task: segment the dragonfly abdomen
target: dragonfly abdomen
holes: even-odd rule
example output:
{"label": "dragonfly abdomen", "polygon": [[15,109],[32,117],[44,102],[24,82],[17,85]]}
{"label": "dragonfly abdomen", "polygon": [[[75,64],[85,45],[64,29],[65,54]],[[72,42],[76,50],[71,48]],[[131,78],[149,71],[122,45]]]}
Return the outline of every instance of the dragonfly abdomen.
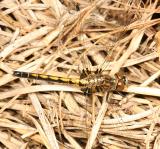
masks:
{"label": "dragonfly abdomen", "polygon": [[13,75],[19,77],[23,78],[27,78],[39,80],[53,81],[54,82],[60,83],[75,84],[79,85],[80,81],[80,79],[76,78],[69,78],[56,76],[50,75],[46,75],[34,73],[24,72],[18,71],[14,71]]}

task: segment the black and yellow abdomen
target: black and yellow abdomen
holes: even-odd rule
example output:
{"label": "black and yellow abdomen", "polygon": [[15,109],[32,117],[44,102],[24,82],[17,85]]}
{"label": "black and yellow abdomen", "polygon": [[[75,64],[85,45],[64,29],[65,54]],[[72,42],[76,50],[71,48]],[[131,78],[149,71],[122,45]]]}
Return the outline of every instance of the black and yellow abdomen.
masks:
{"label": "black and yellow abdomen", "polygon": [[41,80],[51,81],[59,83],[72,84],[83,86],[85,86],[89,83],[88,82],[87,80],[81,80],[78,78],[70,78],[55,76],[50,75],[46,75],[34,73],[24,72],[18,71],[14,71],[13,74],[15,76],[24,78],[28,78],[32,79]]}

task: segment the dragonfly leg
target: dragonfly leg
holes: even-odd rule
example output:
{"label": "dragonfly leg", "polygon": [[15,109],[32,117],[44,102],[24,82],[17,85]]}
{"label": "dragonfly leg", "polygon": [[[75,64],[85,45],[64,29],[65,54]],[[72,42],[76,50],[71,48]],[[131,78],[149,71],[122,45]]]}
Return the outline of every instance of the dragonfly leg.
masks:
{"label": "dragonfly leg", "polygon": [[104,89],[100,86],[96,86],[95,89],[96,91],[94,92],[102,92],[103,90]]}
{"label": "dragonfly leg", "polygon": [[92,94],[92,89],[87,87],[86,88],[82,88],[81,91],[83,91],[84,95],[87,95],[88,96]]}
{"label": "dragonfly leg", "polygon": [[96,74],[101,74],[102,73],[102,69],[100,68],[99,67],[96,71]]}
{"label": "dragonfly leg", "polygon": [[80,76],[80,79],[86,78],[88,75],[92,73],[88,68],[84,69],[83,69]]}

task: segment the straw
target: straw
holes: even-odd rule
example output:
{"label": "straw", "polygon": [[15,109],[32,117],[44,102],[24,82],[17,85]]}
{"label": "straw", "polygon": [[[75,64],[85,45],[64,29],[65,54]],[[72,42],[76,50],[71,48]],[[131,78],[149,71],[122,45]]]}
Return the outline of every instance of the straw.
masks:
{"label": "straw", "polygon": [[[0,126],[1,130],[0,135],[0,148],[46,148],[50,149],[57,148],[74,148],[78,149],[105,148],[116,148],[120,149],[129,148],[133,149],[138,148],[158,148],[159,144],[160,94],[160,39],[159,1],[138,1],[114,0],[106,1],[102,0],[88,1],[60,1],[56,0],[40,1],[15,1],[1,0],[0,5],[0,109]],[[14,71],[30,72],[34,73],[57,76],[57,81],[39,80],[28,78],[19,78],[13,75]],[[76,82],[84,82],[81,78],[90,80],[88,85],[84,86],[80,83],[72,84],[76,78]],[[89,95],[84,92],[85,88],[93,90]],[[72,78],[66,83],[59,83],[66,78]],[[101,80],[105,75],[108,79],[105,83]]]}

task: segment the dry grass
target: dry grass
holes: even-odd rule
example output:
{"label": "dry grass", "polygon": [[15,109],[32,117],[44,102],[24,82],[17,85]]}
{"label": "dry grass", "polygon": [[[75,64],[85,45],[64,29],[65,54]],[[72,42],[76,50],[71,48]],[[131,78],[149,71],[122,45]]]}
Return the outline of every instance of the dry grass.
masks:
{"label": "dry grass", "polygon": [[[158,18],[160,14],[160,4],[158,0],[152,1],[147,0],[145,1],[138,0],[130,1],[124,0],[106,1],[102,0],[98,1],[66,0],[62,1],[54,0],[43,1],[34,0],[30,1],[6,0],[1,0],[0,5],[0,79],[0,147],[13,149],[26,148],[64,148],[89,149],[93,148],[120,149],[137,148],[148,149],[152,148],[156,149],[160,148],[160,79],[160,31],[160,19]],[[78,86],[73,86],[61,84],[54,84],[50,82],[17,78],[12,75],[14,70],[33,72],[68,77],[79,77],[79,70],[85,68],[94,71],[98,68],[104,69],[104,73],[108,73],[112,77],[117,73],[121,73],[125,74],[128,80],[128,84],[123,91],[119,92],[101,93],[101,95],[95,94],[88,97],[83,94]]]}

